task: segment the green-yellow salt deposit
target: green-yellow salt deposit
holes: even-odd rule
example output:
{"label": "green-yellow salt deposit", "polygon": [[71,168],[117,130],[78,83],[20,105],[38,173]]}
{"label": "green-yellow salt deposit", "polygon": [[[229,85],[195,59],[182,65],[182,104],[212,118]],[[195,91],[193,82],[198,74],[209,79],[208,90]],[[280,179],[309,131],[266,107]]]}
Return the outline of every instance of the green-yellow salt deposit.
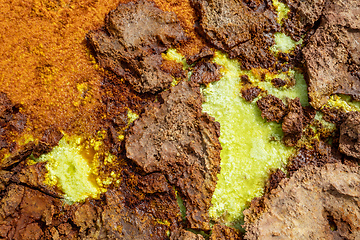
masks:
{"label": "green-yellow salt deposit", "polygon": [[[290,68],[287,72],[282,72],[274,74],[264,69],[257,69],[247,70],[237,69],[238,73],[241,75],[247,75],[250,81],[253,85],[257,86],[262,89],[267,91],[268,94],[271,94],[281,99],[286,102],[288,98],[295,99],[293,98],[299,97],[300,101],[303,106],[309,105],[308,101],[307,86],[304,76],[300,72]],[[274,87],[270,80],[276,78],[280,78],[289,82],[296,82],[295,86],[287,86],[279,88]],[[261,78],[261,75],[265,75],[264,82]],[[219,57],[222,54],[218,54]]]}
{"label": "green-yellow salt deposit", "polygon": [[182,54],[178,53],[176,49],[172,48],[169,49],[165,52],[167,53],[162,53],[162,57],[164,60],[175,61],[183,64],[183,69],[185,70],[189,68],[190,66],[187,64],[186,59]]}
{"label": "green-yellow salt deposit", "polygon": [[128,126],[138,118],[139,118],[139,115],[134,112],[130,109],[128,109],[127,114],[128,122],[127,126]]}
{"label": "green-yellow salt deposit", "polygon": [[283,33],[278,32],[274,34],[275,44],[270,49],[274,52],[276,53],[280,51],[285,53],[289,53],[292,49],[293,51],[297,45],[302,44],[303,40],[304,39],[301,39],[297,42],[292,39],[290,37]]}
{"label": "green-yellow salt deposit", "polygon": [[[275,74],[263,69],[241,70],[238,60],[231,60],[224,54],[216,52],[214,61],[222,67],[223,76],[220,81],[208,84],[202,91],[205,101],[202,106],[204,111],[214,117],[221,125],[220,129],[221,133],[220,140],[223,149],[221,153],[221,172],[218,177],[219,179],[212,200],[213,205],[210,210],[210,214],[213,219],[221,218],[236,227],[240,227],[242,212],[253,198],[262,195],[265,183],[272,169],[284,167],[289,156],[294,153],[294,149],[284,146],[280,140],[283,134],[281,129],[281,125],[273,122],[268,123],[263,119],[255,101],[251,103],[245,101],[240,95],[241,84],[240,76],[245,74],[249,76],[249,80],[255,85],[285,101],[289,98],[299,97],[303,106],[308,105],[307,86],[302,74],[292,69],[286,72]],[[271,79],[277,77],[289,81],[293,78],[296,82],[295,86],[287,86],[277,89],[271,83]],[[165,58],[184,63],[185,68],[184,58],[175,51],[169,50]],[[265,75],[265,81],[260,79]]]}
{"label": "green-yellow salt deposit", "polygon": [[[281,139],[282,134],[281,125],[273,122],[268,123],[261,117],[261,113],[255,102],[249,103],[239,96],[241,87],[240,76],[250,72],[241,70],[239,61],[231,60],[224,54],[217,52],[214,61],[223,67],[222,70],[223,76],[221,80],[210,84],[202,90],[205,100],[203,104],[203,110],[215,118],[221,124],[221,132],[220,141],[223,148],[221,152],[221,171],[215,192],[212,199],[212,206],[210,210],[211,217],[215,219],[222,218],[227,222],[231,222],[238,227],[242,217],[242,212],[253,198],[262,195],[265,182],[269,176],[270,170],[284,167],[289,156],[294,153],[294,149],[284,146],[282,142],[274,139]],[[288,89],[273,90],[273,94],[282,97],[300,97],[302,104],[307,104],[306,85],[299,73],[294,73],[299,80],[295,87]],[[252,81],[261,84],[260,80],[256,78],[256,74],[252,74],[250,77]],[[268,86],[270,91],[275,87]]]}
{"label": "green-yellow salt deposit", "polygon": [[273,0],[273,6],[274,6],[278,16],[278,20],[277,18],[278,23],[281,23],[282,19],[284,19],[288,18],[288,14],[290,10],[288,6],[285,4],[281,2],[278,1],[280,0]]}
{"label": "green-yellow salt deposit", "polygon": [[331,95],[326,105],[324,106],[332,108],[337,108],[341,110],[346,112],[353,111],[360,111],[360,102],[357,101],[353,101],[350,96],[340,94],[340,95]]}
{"label": "green-yellow salt deposit", "polygon": [[[167,53],[162,53],[162,57],[164,60],[173,61],[174,61],[183,65],[183,70],[185,70],[189,69],[190,65],[187,64],[186,59],[182,54],[178,53],[176,49],[172,48],[169,49],[165,52]],[[173,77],[173,82],[172,80],[171,86],[176,86],[181,80],[182,79],[177,79]],[[191,73],[192,72],[188,72],[188,78],[190,77]]]}
{"label": "green-yellow salt deposit", "polygon": [[[97,198],[103,192],[107,190],[103,187],[108,179],[102,184],[97,177],[97,169],[99,158],[99,151],[103,142],[92,139],[86,140],[80,137],[74,137],[65,136],[59,141],[58,146],[54,147],[52,151],[39,157],[36,161],[47,162],[46,167],[48,172],[47,177],[47,184],[52,185],[57,185],[64,193],[64,199],[69,203],[81,201],[89,197]],[[107,154],[105,158],[113,159],[113,155]]]}

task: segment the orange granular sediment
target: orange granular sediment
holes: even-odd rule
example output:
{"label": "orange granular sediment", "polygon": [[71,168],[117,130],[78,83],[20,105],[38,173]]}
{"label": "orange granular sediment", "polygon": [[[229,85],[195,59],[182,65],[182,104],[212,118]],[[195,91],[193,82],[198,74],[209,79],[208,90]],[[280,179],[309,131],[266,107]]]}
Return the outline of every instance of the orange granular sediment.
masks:
{"label": "orange granular sediment", "polygon": [[66,0],[1,0],[0,5],[0,91],[7,93],[8,97],[16,104],[22,104],[22,111],[28,115],[28,131],[35,135],[51,125],[58,126],[62,129],[78,121],[79,117],[89,125],[84,130],[91,130],[92,119],[99,97],[99,90],[102,74],[96,67],[94,59],[90,55],[86,46],[85,36],[89,30],[98,28],[103,25],[105,14],[117,6],[118,0],[80,0],[76,1]]}
{"label": "orange granular sediment", "polygon": [[[86,45],[85,35],[90,30],[97,29],[104,25],[104,16],[121,2],[126,3],[130,0],[76,0],[1,0],[0,8],[0,91],[6,93],[13,103],[22,105],[21,111],[28,116],[26,132],[30,133],[36,137],[41,136],[42,132],[50,126],[65,130],[91,134],[100,127],[98,117],[104,115],[98,112],[101,96],[100,86],[103,78],[103,71],[97,66]],[[176,0],[155,0],[155,2],[162,10],[176,12],[189,38],[189,42],[181,47],[180,51],[186,55],[195,54],[203,44],[196,34],[193,26],[195,22],[194,11],[191,7],[189,0],[180,1]]]}

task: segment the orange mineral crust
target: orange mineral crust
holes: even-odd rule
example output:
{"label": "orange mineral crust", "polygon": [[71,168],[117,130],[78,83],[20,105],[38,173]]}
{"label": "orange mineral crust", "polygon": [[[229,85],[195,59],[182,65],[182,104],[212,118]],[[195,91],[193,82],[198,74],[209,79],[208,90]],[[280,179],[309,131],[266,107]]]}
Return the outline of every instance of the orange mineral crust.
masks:
{"label": "orange mineral crust", "polygon": [[[6,0],[0,2],[0,40],[1,44],[0,53],[0,92],[4,92],[14,104],[20,104],[20,111],[28,116],[26,132],[38,138],[50,126],[72,132],[92,133],[98,129],[99,116],[104,115],[99,110],[101,95],[100,85],[103,79],[104,72],[98,65],[88,49],[85,37],[89,30],[100,28],[104,23],[104,17],[109,11],[115,9],[119,3],[125,3],[130,1],[107,0],[103,1],[89,0],[74,1],[66,0]],[[173,11],[178,15],[189,41],[181,47],[181,52],[186,55],[193,55],[203,44],[195,32],[194,27],[195,22],[194,11],[190,5],[190,1],[169,1],[155,0],[157,6],[166,11]]]}
{"label": "orange mineral crust", "polygon": [[105,15],[119,4],[118,0],[107,0],[103,1],[85,0],[78,1],[62,0],[5,0],[0,2],[0,40],[1,44],[0,53],[0,92],[5,92],[14,104],[21,104],[21,111],[29,116],[27,123],[27,131],[36,136],[51,125],[64,129],[70,126],[86,124],[80,131],[93,131],[96,121],[94,114],[100,98],[100,87],[103,73],[95,63],[86,45],[85,35],[89,30],[98,28],[103,24]]}

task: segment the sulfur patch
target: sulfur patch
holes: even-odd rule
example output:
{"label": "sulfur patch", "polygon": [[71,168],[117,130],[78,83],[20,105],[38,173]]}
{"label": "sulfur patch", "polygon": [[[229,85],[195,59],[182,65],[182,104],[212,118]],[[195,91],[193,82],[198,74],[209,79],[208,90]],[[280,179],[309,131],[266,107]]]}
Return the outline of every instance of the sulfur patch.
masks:
{"label": "sulfur patch", "polygon": [[285,4],[281,2],[278,0],[273,0],[273,6],[274,6],[278,16],[278,20],[277,18],[278,23],[281,23],[282,19],[286,19],[288,18],[288,14],[290,11],[289,7]]}
{"label": "sulfur patch", "polygon": [[232,222],[234,226],[240,227],[242,216],[242,212],[254,197],[258,197],[262,195],[265,182],[269,175],[271,169],[282,168],[286,163],[289,156],[294,153],[294,148],[286,147],[280,140],[283,134],[280,124],[272,122],[267,123],[261,116],[261,113],[254,100],[251,104],[239,96],[241,85],[240,76],[244,74],[248,74],[250,81],[267,89],[272,94],[284,99],[287,97],[293,98],[297,96],[304,105],[308,104],[306,93],[306,85],[301,74],[294,71],[292,74],[299,80],[293,88],[276,89],[270,86],[270,75],[267,77],[269,81],[262,82],[254,72],[241,70],[239,61],[231,60],[224,54],[217,52],[214,59],[215,62],[223,67],[223,77],[220,81],[209,84],[202,92],[204,96],[203,110],[215,118],[221,125],[221,132],[220,141],[222,146],[221,157],[221,172],[218,176],[219,179],[212,200],[213,205],[210,210],[211,217],[215,219],[221,218],[228,222]]}
{"label": "sulfur patch", "polygon": [[[108,184],[109,179],[104,180],[101,182],[97,177],[97,167],[99,163],[99,151],[102,144],[100,141],[91,140],[87,141],[79,137],[71,137],[65,136],[59,141],[58,146],[54,147],[52,151],[39,157],[36,161],[43,162],[47,162],[46,167],[48,174],[46,183],[50,185],[57,185],[64,193],[64,199],[69,203],[82,201],[89,197],[97,198],[100,194],[107,190],[102,186]],[[112,160],[113,156],[108,153],[106,159]]]}
{"label": "sulfur patch", "polygon": [[276,53],[277,52],[282,51],[280,52],[288,53],[292,50],[294,50],[297,45],[302,44],[303,40],[304,39],[301,39],[297,42],[292,39],[291,38],[291,37],[283,33],[278,32],[274,34],[275,44],[276,45],[271,46],[271,50]]}

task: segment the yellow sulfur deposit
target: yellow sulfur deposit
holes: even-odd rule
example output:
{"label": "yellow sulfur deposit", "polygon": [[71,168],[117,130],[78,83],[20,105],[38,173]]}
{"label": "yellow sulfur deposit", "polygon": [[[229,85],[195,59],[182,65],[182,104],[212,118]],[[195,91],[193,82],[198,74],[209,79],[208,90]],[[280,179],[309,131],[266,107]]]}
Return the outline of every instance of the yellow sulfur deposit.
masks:
{"label": "yellow sulfur deposit", "polygon": [[282,19],[286,19],[288,16],[288,14],[290,11],[289,7],[285,4],[281,2],[278,1],[280,0],[273,0],[273,6],[274,6],[276,11],[278,15],[278,23],[281,23]]}
{"label": "yellow sulfur deposit", "polygon": [[353,102],[350,96],[343,95],[339,94],[341,95],[334,95],[330,96],[329,100],[328,100],[327,104],[325,104],[326,107],[335,108],[337,108],[341,110],[346,112],[353,111],[360,111],[360,102],[354,101]]}
{"label": "yellow sulfur deposit", "polygon": [[[212,201],[213,206],[210,210],[211,217],[216,218],[220,217],[238,227],[242,217],[242,212],[250,201],[254,198],[262,195],[265,182],[269,175],[271,169],[277,168],[281,168],[286,164],[288,157],[295,151],[291,148],[284,146],[280,140],[282,135],[281,125],[273,122],[268,123],[261,117],[261,113],[255,102],[249,103],[240,97],[240,90],[241,86],[240,77],[245,71],[241,70],[239,61],[231,60],[224,54],[216,53],[214,61],[223,67],[223,77],[220,81],[212,83],[202,90],[205,98],[203,105],[203,110],[215,118],[221,124],[221,132],[220,141],[223,148],[221,152],[221,171],[215,192]],[[307,103],[301,92],[305,89],[299,85],[305,84],[300,81],[293,89],[284,89],[275,95],[289,96],[292,97],[298,94],[301,98],[302,102]],[[256,75],[251,75],[254,82]]]}
{"label": "yellow sulfur deposit", "polygon": [[[256,104],[256,99],[251,103],[245,101],[240,95],[241,85],[240,76],[246,74],[253,85],[257,86],[284,100],[299,97],[303,106],[308,105],[307,88],[303,75],[292,68],[287,72],[274,74],[264,69],[241,70],[239,61],[229,59],[226,54],[217,51],[213,61],[222,66],[222,72],[223,76],[220,81],[212,83],[201,89],[205,100],[202,106],[203,110],[220,122],[221,128],[220,142],[222,146],[221,157],[221,172],[218,177],[219,179],[212,200],[213,205],[210,210],[211,217],[215,219],[221,218],[239,228],[242,220],[242,212],[253,198],[262,195],[265,182],[269,176],[271,169],[284,167],[289,156],[294,153],[294,149],[286,146],[280,141],[283,135],[280,123],[268,122],[261,117],[261,113]],[[297,83],[293,86],[287,86],[277,89],[271,84],[271,80],[277,77],[287,80],[292,79]],[[177,54],[172,56],[175,51],[167,51],[167,57],[183,63],[183,58]],[[261,80],[261,75],[265,75],[265,81]]]}
{"label": "yellow sulfur deposit", "polygon": [[[102,187],[103,184],[97,178],[97,167],[99,163],[99,153],[102,143],[101,141],[90,140],[86,140],[80,137],[72,137],[64,136],[59,142],[58,146],[54,147],[52,151],[39,157],[36,161],[47,162],[46,167],[48,172],[47,177],[47,184],[52,185],[57,185],[64,193],[64,199],[70,203],[84,200],[88,197],[96,198],[103,192],[107,190]],[[112,156],[108,154],[106,159],[112,160]],[[105,186],[108,180],[103,180]]]}
{"label": "yellow sulfur deposit", "polygon": [[175,61],[183,64],[183,68],[184,70],[189,68],[189,65],[187,63],[185,58],[182,54],[178,53],[176,49],[172,48],[169,48],[166,53],[162,53],[162,57],[164,60]]}
{"label": "yellow sulfur deposit", "polygon": [[292,49],[293,51],[297,45],[302,44],[303,40],[304,39],[301,39],[297,42],[292,39],[290,37],[283,33],[278,32],[274,34],[275,44],[271,48],[272,51],[276,53],[280,51],[285,53],[289,53]]}

